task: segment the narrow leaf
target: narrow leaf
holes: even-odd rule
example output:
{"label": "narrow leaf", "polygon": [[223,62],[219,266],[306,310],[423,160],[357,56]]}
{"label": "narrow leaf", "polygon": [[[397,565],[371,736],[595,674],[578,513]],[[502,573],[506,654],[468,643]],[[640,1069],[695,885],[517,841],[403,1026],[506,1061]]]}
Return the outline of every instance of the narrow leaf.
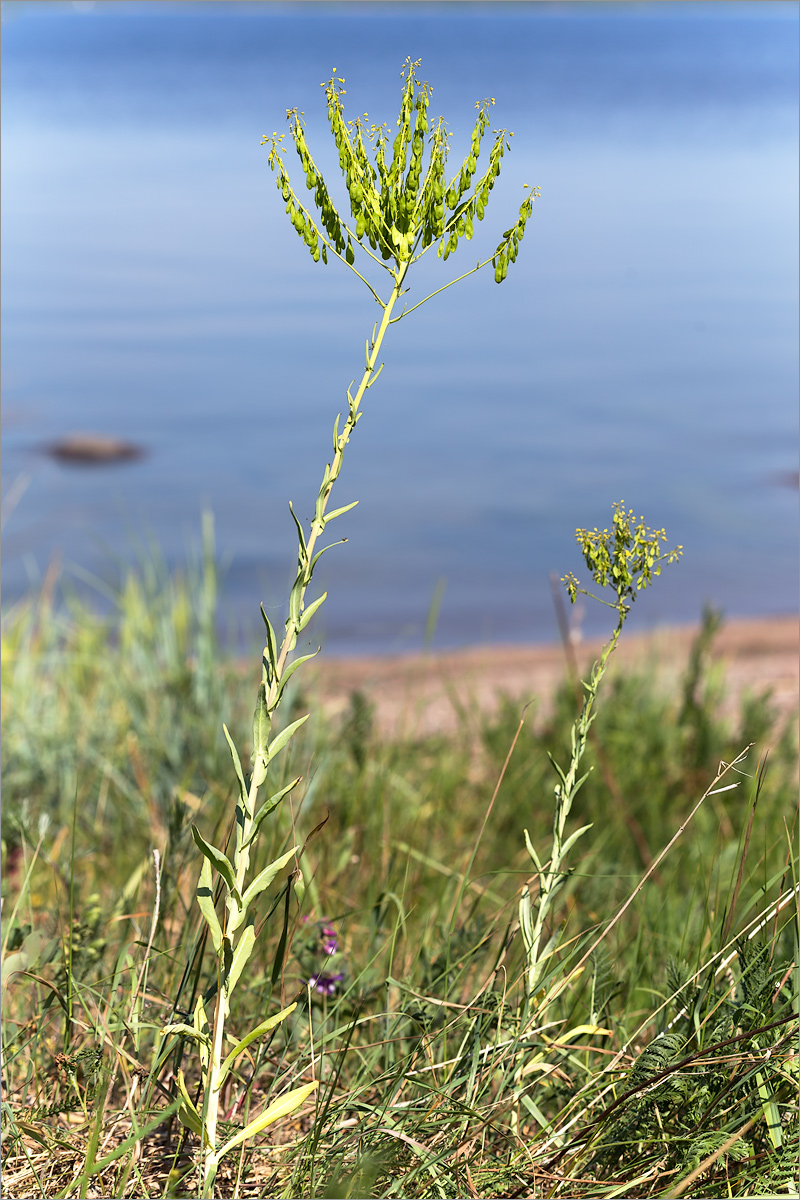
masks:
{"label": "narrow leaf", "polygon": [[251,827],[251,832],[246,845],[251,845],[264,818],[274,811],[283,799],[300,781],[302,777],[298,777],[291,782],[278,792],[274,794],[263,804],[256,814]]}
{"label": "narrow leaf", "polygon": [[211,866],[208,858],[204,856],[196,892],[196,899],[201,912],[209,928],[215,953],[219,954],[222,941],[222,930],[216,913],[214,904]]}
{"label": "narrow leaf", "polygon": [[756,1078],[762,1109],[767,1125],[768,1135],[775,1151],[780,1149],[783,1143],[781,1118],[771,1090],[761,1071],[756,1071]]}
{"label": "narrow leaf", "polygon": [[292,1090],[272,1103],[261,1115],[252,1121],[225,1144],[218,1153],[219,1160],[236,1146],[256,1135],[273,1122],[291,1113],[301,1106],[305,1101],[319,1086],[319,1080]]}
{"label": "narrow leaf", "polygon": [[260,894],[273,880],[280,870],[286,866],[301,847],[297,844],[292,849],[265,868],[259,873],[243,894],[242,907],[238,921],[234,918],[235,923],[232,927],[232,931],[241,924],[245,911],[254,898]]}
{"label": "narrow leaf", "polygon": [[223,722],[223,731],[229,747],[238,781],[239,785],[241,799],[246,811],[248,803],[248,794],[240,759],[234,743],[228,730]]}
{"label": "narrow leaf", "polygon": [[273,678],[277,670],[277,640],[275,632],[262,604],[260,607],[262,616],[266,629],[266,648],[268,657],[272,670]]}
{"label": "narrow leaf", "polygon": [[305,716],[290,724],[281,731],[267,748],[266,753],[266,761],[270,763],[285,746],[297,730],[308,718],[311,714],[306,714]]}
{"label": "narrow leaf", "polygon": [[561,852],[563,858],[575,842],[586,832],[592,827],[592,822],[576,830],[563,844]]}
{"label": "narrow leaf", "polygon": [[548,751],[547,754],[550,761],[561,781],[563,785],[566,785],[566,777],[564,772],[555,759],[552,754]]}
{"label": "narrow leaf", "polygon": [[267,706],[266,689],[264,682],[259,685],[259,693],[253,719],[253,753],[254,761],[258,756],[267,757],[266,751],[270,732],[271,720]]}
{"label": "narrow leaf", "polygon": [[192,824],[191,828],[194,841],[205,857],[216,869],[222,877],[229,890],[236,893],[235,877],[231,863],[223,852],[205,841],[196,826]]}
{"label": "narrow leaf", "polygon": [[298,631],[302,631],[307,625],[316,611],[321,607],[327,597],[327,590],[315,601],[306,608],[302,614],[298,622]]}
{"label": "narrow leaf", "polygon": [[360,501],[354,501],[331,512],[326,514],[324,518],[324,524],[325,524],[349,511],[357,505]]}
{"label": "narrow leaf", "polygon": [[291,662],[285,670],[281,678],[280,685],[281,692],[286,685],[288,681],[299,666],[313,658],[319,653],[319,649],[311,653],[297,658]]}
{"label": "narrow leaf", "polygon": [[236,1060],[251,1043],[270,1031],[285,1020],[297,1007],[297,1003],[295,1002],[288,1007],[268,1018],[261,1023],[241,1040],[232,1050],[221,1065],[219,1076],[219,1086],[220,1088]]}
{"label": "narrow leaf", "polygon": [[248,960],[252,951],[255,939],[255,930],[252,924],[248,924],[243,931],[235,950],[225,984],[227,995],[230,997],[234,990],[242,971]]}
{"label": "narrow leaf", "polygon": [[299,543],[299,555],[302,562],[306,563],[308,560],[308,556],[305,535],[301,524],[294,511],[291,500],[289,504],[291,514],[295,524],[298,535]]}
{"label": "narrow leaf", "polygon": [[178,1115],[183,1125],[202,1138],[203,1130],[202,1119],[187,1090],[183,1073],[180,1068],[177,1074],[177,1083],[181,1099],[181,1103],[178,1110]]}
{"label": "narrow leaf", "polygon": [[538,873],[541,875],[543,874],[543,869],[539,858],[530,838],[528,831],[524,829],[524,836],[527,850],[532,861]]}
{"label": "narrow leaf", "polygon": [[320,549],[314,556],[310,563],[309,576],[310,577],[318,561],[326,551],[338,545],[346,544],[348,539],[343,538]]}

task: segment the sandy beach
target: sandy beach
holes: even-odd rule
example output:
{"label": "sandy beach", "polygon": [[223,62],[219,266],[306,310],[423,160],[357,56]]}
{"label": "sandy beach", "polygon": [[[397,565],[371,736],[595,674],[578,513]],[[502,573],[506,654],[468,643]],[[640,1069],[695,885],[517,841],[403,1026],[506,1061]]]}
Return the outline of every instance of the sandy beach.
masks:
{"label": "sandy beach", "polygon": [[[535,699],[537,713],[546,712],[551,696],[567,671],[567,655],[562,644],[540,645],[487,645],[453,651],[390,657],[330,658],[323,655],[306,676],[330,716],[334,717],[347,709],[352,691],[359,690],[374,704],[376,723],[381,736],[389,738],[455,730],[461,717],[491,712],[503,693],[524,704]],[[792,615],[781,616],[727,621],[714,639],[711,658],[724,681],[722,712],[732,716],[745,694],[771,692],[774,704],[786,719],[798,711],[798,618]],[[655,671],[665,687],[674,687],[685,669],[697,626],[677,626],[622,638],[613,670],[626,666]],[[601,642],[588,640],[573,647],[579,672],[585,672],[600,650]]]}

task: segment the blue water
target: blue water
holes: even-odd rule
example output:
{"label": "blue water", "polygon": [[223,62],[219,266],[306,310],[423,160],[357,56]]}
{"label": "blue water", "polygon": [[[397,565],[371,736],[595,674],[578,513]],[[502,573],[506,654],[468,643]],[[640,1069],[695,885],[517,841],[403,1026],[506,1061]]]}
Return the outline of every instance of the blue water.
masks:
{"label": "blue water", "polygon": [[[695,619],[707,599],[734,615],[783,612],[797,605],[797,405],[797,3],[509,4],[46,3],[3,3],[3,491],[19,501],[6,507],[3,552],[4,603],[34,584],[57,551],[67,571],[113,577],[114,556],[134,557],[133,536],[153,533],[171,564],[182,561],[206,506],[214,510],[228,616],[247,623],[264,600],[278,617],[295,555],[287,501],[308,518],[329,448],[331,427],[379,311],[360,283],[339,265],[315,266],[286,220],[260,137],[282,127],[287,106],[304,110],[310,147],[332,181],[336,175],[319,84],[335,65],[348,82],[348,112],[394,122],[404,57],[418,58],[461,153],[478,98],[496,97],[493,119],[516,134],[482,228],[450,263],[422,267],[410,301],[474,264],[514,219],[524,182],[541,188],[519,260],[501,288],[484,272],[453,288],[389,331],[383,377],[371,392],[337,488],[337,502],[361,501],[338,525],[348,543],[325,556],[317,577],[331,595],[314,632],[333,650],[387,652],[418,647],[437,579],[447,581],[435,644],[550,638],[556,630],[548,574],[581,569],[572,539],[575,525],[608,524],[613,499],[623,499],[685,546],[685,556],[635,608],[639,624]],[[42,443],[73,430],[94,430],[142,442],[149,455],[137,463],[89,470],[59,465],[41,453]],[[599,607],[585,625],[599,629],[607,621]]]}

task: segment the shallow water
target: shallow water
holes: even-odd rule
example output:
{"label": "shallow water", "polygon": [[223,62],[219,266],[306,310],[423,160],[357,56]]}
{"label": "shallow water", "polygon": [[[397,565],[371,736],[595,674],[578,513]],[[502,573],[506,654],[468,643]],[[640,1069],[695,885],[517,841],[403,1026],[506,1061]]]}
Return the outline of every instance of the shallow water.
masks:
{"label": "shallow water", "polygon": [[[347,79],[349,111],[394,121],[402,59],[412,53],[454,131],[454,159],[474,118],[474,100],[493,94],[496,119],[516,132],[483,227],[455,261],[465,271],[514,219],[524,182],[541,188],[520,257],[501,288],[485,272],[437,298],[391,331],[383,377],[370,394],[338,487],[338,503],[361,500],[336,531],[350,540],[322,561],[318,579],[331,593],[315,633],[340,652],[418,647],[437,580],[447,581],[435,644],[550,638],[555,628],[549,574],[581,569],[573,544],[574,527],[609,523],[612,500],[623,499],[685,546],[685,556],[636,607],[639,624],[694,619],[706,599],[734,614],[782,612],[797,604],[797,167],[797,5],[784,3],[452,5],[109,4],[107,5],[11,4],[3,8],[3,488],[20,497],[7,521],[2,549],[5,603],[38,579],[55,551],[76,568],[113,578],[113,556],[133,557],[131,530],[154,535],[172,564],[198,539],[201,509],[214,510],[227,614],[249,623],[262,599],[278,617],[295,553],[287,500],[308,517],[347,384],[358,372],[377,309],[356,279],[335,266],[316,268],[286,220],[259,139],[281,125],[287,105],[305,110],[312,153],[330,167],[320,85],[335,64]],[[41,445],[73,430],[98,431],[145,445],[143,460],[90,470],[51,461]],[[435,261],[411,294],[414,301],[457,272]],[[604,626],[599,607],[586,626]]]}

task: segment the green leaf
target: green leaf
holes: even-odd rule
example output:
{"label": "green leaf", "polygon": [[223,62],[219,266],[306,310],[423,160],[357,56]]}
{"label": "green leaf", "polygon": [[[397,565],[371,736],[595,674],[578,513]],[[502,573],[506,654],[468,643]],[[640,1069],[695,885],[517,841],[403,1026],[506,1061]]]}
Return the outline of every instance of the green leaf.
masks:
{"label": "green leaf", "polygon": [[238,918],[234,918],[231,928],[231,933],[241,924],[246,910],[253,899],[263,891],[273,880],[280,870],[286,866],[300,848],[297,844],[292,849],[269,865],[258,874],[245,891],[242,900],[242,906]]}
{"label": "green leaf", "polygon": [[251,1043],[270,1031],[285,1020],[298,1007],[295,1001],[288,1007],[268,1018],[260,1024],[247,1035],[236,1045],[223,1062],[220,1069],[218,1086],[221,1087],[236,1060]]}
{"label": "green leaf", "polygon": [[567,854],[569,850],[580,837],[592,827],[592,822],[576,830],[563,844],[561,851],[562,859]]}
{"label": "green leaf", "polygon": [[[566,786],[566,776],[563,770],[553,756],[548,750],[547,755],[552,765],[563,785]],[[574,735],[574,726],[573,728],[573,737]]]}
{"label": "green leaf", "polygon": [[302,1105],[305,1101],[319,1086],[319,1081],[314,1081],[287,1093],[272,1103],[256,1118],[241,1130],[222,1147],[218,1153],[219,1160],[236,1146],[256,1135],[273,1122],[293,1112]]}
{"label": "green leaf", "polygon": [[291,782],[279,791],[271,796],[262,806],[256,814],[251,827],[251,831],[246,846],[251,845],[256,836],[261,823],[278,805],[281,801],[300,781],[302,777],[298,777]]}
{"label": "green leaf", "polygon": [[267,748],[266,755],[267,762],[270,763],[285,746],[289,741],[297,730],[308,718],[311,714],[306,715],[293,722],[281,731]]}
{"label": "green leaf", "polygon": [[194,841],[205,857],[222,877],[229,891],[238,894],[236,887],[234,871],[230,862],[224,853],[204,840],[196,826],[192,824],[191,828]]}
{"label": "green leaf", "polygon": [[346,544],[348,539],[343,538],[322,548],[315,554],[313,559],[310,564],[309,573],[309,580],[318,561],[325,552],[337,545]]}
{"label": "green leaf", "polygon": [[234,951],[230,967],[224,984],[228,998],[232,994],[240,976],[252,952],[255,939],[255,930],[252,923],[245,927]]}
{"label": "green leaf", "polygon": [[260,607],[262,617],[266,628],[266,648],[269,661],[272,671],[273,679],[277,671],[277,639],[273,628],[265,611],[263,604]]}
{"label": "green leaf", "polygon": [[298,535],[301,561],[308,562],[308,555],[305,536],[302,526],[294,511],[292,502],[289,502],[290,511],[295,524]]}
{"label": "green leaf", "polygon": [[305,608],[297,624],[298,632],[302,631],[309,622],[314,614],[321,606],[327,597],[327,590],[315,601]]}
{"label": "green leaf", "polygon": [[[198,1136],[202,1137],[204,1132],[202,1118],[190,1096],[186,1087],[183,1071],[179,1069],[177,1075],[177,1083],[181,1099],[178,1111],[178,1117],[183,1125]],[[207,1137],[203,1140],[208,1141]]]}
{"label": "green leaf", "polygon": [[263,681],[259,687],[259,693],[253,719],[253,753],[254,759],[259,756],[267,757],[267,748],[271,724],[270,714],[267,706],[266,687]]}
{"label": "green leaf", "polygon": [[218,956],[222,942],[222,931],[214,906],[211,866],[208,858],[204,857],[196,890],[196,899],[201,912],[209,928],[215,952]]}
{"label": "green leaf", "polygon": [[541,875],[543,874],[543,869],[537,853],[533,845],[527,829],[525,829],[524,832],[525,843],[530,857],[538,873]]}
{"label": "green leaf", "polygon": [[313,658],[320,652],[318,647],[318,650],[306,655],[293,660],[285,670],[281,678],[280,685],[281,692],[288,682],[292,674],[296,671],[299,666]]}
{"label": "green leaf", "polygon": [[762,1071],[756,1071],[756,1078],[762,1109],[767,1125],[768,1134],[774,1150],[779,1150],[783,1144],[782,1129],[780,1114],[774,1099],[773,1092],[765,1081]]}
{"label": "green leaf", "polygon": [[252,785],[259,788],[265,779],[268,760],[267,746],[271,725],[271,717],[267,706],[266,687],[263,681],[259,688],[258,698],[253,719],[253,772],[251,778]]}
{"label": "green leaf", "polygon": [[242,767],[239,756],[234,743],[228,730],[223,722],[223,730],[232,758],[239,785],[240,795],[245,811],[248,811],[248,794]]}
{"label": "green leaf", "polygon": [[327,523],[349,511],[357,505],[360,501],[354,501],[331,512],[325,515],[324,520],[324,524],[328,524]]}

